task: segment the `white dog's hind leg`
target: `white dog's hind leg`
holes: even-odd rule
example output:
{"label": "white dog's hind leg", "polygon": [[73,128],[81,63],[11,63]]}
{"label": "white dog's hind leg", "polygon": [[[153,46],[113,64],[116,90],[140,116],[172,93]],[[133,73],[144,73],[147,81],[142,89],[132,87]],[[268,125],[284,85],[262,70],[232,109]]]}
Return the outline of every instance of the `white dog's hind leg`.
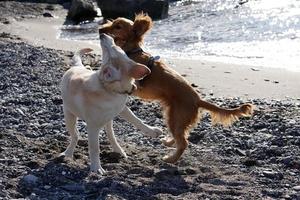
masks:
{"label": "white dog's hind leg", "polygon": [[64,109],[64,115],[66,128],[68,132],[70,135],[71,139],[70,143],[65,151],[60,154],[60,156],[65,156],[71,158],[73,158],[73,154],[78,141],[78,132],[76,126],[77,117],[70,112],[68,110]]}
{"label": "white dog's hind leg", "polygon": [[105,126],[105,130],[106,132],[111,145],[114,152],[120,153],[123,157],[127,158],[127,156],[125,152],[121,147],[117,141],[114,134],[113,126],[113,122],[112,120],[108,122]]}
{"label": "white dog's hind leg", "polygon": [[99,132],[100,128],[97,128],[89,126],[89,124],[87,124],[88,134],[88,144],[90,161],[91,161],[90,167],[90,171],[99,173],[99,174],[103,175],[105,172],[105,170],[101,167],[99,155],[100,151],[99,146]]}
{"label": "white dog's hind leg", "polygon": [[132,124],[137,128],[141,130],[145,135],[152,137],[157,137],[162,134],[162,133],[161,129],[147,125],[141,120],[136,116],[134,114],[126,105],[125,107],[121,113],[120,114],[121,117]]}

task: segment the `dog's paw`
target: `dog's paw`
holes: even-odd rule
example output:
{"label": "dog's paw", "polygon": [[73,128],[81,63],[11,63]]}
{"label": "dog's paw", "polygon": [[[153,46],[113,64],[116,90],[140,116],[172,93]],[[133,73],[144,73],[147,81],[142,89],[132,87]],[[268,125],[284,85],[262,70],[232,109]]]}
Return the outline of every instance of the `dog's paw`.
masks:
{"label": "dog's paw", "polygon": [[63,152],[58,155],[58,157],[64,157],[69,159],[73,159],[73,154],[70,153],[66,151]]}
{"label": "dog's paw", "polygon": [[165,156],[161,159],[165,162],[173,164],[174,163],[179,159],[173,155],[166,155],[168,156]]}
{"label": "dog's paw", "polygon": [[161,139],[161,141],[165,146],[170,147],[175,147],[175,140],[172,138],[165,138]]}
{"label": "dog's paw", "polygon": [[126,160],[128,157],[124,150],[120,147],[113,147],[113,152],[115,152],[121,154],[121,156],[125,158]]}
{"label": "dog's paw", "polygon": [[96,173],[102,175],[103,175],[107,172],[100,166],[98,167],[94,166],[96,167],[91,166],[90,168],[90,172]]}
{"label": "dog's paw", "polygon": [[156,138],[163,134],[162,130],[160,128],[154,127],[149,126],[148,128],[150,129],[143,131],[145,135],[149,136],[153,138]]}

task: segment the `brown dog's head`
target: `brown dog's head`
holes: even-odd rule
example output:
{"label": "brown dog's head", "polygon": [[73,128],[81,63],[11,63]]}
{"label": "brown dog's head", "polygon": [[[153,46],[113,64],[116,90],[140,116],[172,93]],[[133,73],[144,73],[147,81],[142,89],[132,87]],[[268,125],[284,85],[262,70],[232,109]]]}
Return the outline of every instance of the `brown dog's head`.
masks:
{"label": "brown dog's head", "polygon": [[104,33],[105,33],[113,37],[116,44],[126,51],[131,50],[134,48],[136,48],[143,42],[143,38],[146,32],[151,29],[153,22],[152,24],[152,20],[148,15],[141,13],[143,14],[140,14],[136,15],[134,22],[128,19],[124,18],[118,18],[112,21],[108,21],[106,24],[102,25],[99,29],[99,34]]}

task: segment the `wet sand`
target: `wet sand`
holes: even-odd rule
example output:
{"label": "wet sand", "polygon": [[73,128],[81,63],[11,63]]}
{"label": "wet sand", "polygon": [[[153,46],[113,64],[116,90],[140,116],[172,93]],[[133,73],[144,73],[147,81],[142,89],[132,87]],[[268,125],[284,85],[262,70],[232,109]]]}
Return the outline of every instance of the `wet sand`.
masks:
{"label": "wet sand", "polygon": [[[197,60],[165,58],[161,55],[162,59],[192,83],[203,93],[210,96],[219,97],[223,96],[227,97],[260,98],[273,99],[300,98],[300,72],[295,72],[282,69],[235,65],[226,63],[211,62],[202,60]],[[21,21],[11,20],[11,24],[0,24],[0,29],[4,32],[19,36],[30,44],[37,46],[42,46],[58,50],[75,51],[84,47],[89,47],[95,49],[94,53],[101,54],[99,43],[84,41],[75,41],[59,39],[58,36],[60,27],[63,25],[67,11],[63,9],[59,9],[54,12],[54,18],[48,18],[42,17],[27,19]]]}

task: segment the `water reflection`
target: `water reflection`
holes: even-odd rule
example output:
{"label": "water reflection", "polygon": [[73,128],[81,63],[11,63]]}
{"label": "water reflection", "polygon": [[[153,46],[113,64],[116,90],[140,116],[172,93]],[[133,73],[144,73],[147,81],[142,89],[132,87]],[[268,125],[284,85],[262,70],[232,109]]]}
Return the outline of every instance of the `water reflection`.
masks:
{"label": "water reflection", "polygon": [[[300,71],[300,65],[299,61],[300,53],[300,1],[296,0],[286,0],[282,1],[266,0],[251,0],[247,1],[227,0],[184,0],[172,4],[169,11],[169,18],[160,21],[156,21],[152,31],[147,35],[145,46],[154,54],[170,57],[177,57],[214,60],[222,62],[229,62],[254,65],[274,67],[283,67]],[[61,37],[80,40],[94,40],[98,39],[97,30],[97,23],[92,23],[83,28],[79,28],[75,31],[71,29],[62,31]]]}

